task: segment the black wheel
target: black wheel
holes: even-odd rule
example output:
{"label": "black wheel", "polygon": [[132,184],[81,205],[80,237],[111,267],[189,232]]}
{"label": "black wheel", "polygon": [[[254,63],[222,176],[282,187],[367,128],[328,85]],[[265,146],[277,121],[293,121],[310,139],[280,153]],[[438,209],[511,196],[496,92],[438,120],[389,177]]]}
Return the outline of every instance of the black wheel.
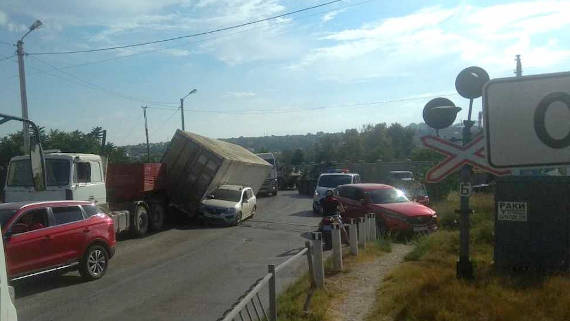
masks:
{"label": "black wheel", "polygon": [[89,281],[99,279],[104,275],[108,267],[109,255],[106,249],[100,245],[96,244],[90,246],[85,253],[82,258],[80,262],[79,271],[81,275],[84,279]]}
{"label": "black wheel", "polygon": [[234,222],[233,221],[232,225],[235,226],[239,225],[242,219],[242,212],[238,212],[235,217]]}
{"label": "black wheel", "polygon": [[140,204],[136,206],[132,220],[132,224],[131,231],[134,236],[140,237],[146,234],[148,230],[149,224],[149,212],[146,206]]}
{"label": "black wheel", "polygon": [[158,231],[162,229],[164,221],[165,215],[165,209],[163,205],[158,203],[156,203],[152,205],[151,209],[152,209],[151,213],[152,213],[149,226],[151,230],[156,231]]}

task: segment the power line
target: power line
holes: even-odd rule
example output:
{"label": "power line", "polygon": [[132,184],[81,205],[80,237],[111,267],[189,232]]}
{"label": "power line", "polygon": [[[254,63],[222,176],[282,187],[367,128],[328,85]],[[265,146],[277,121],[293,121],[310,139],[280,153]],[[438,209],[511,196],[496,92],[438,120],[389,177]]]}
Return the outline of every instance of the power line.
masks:
{"label": "power line", "polygon": [[42,60],[36,57],[30,57],[37,61],[47,65],[53,69],[61,73],[82,83],[88,85],[88,87],[92,89],[96,89],[121,98],[128,100],[145,103],[152,103],[159,106],[161,105],[165,106],[172,105],[176,105],[175,103],[155,101],[144,99],[122,94],[96,84],[78,77],[71,73],[65,71],[52,64]]}
{"label": "power line", "polygon": [[11,58],[12,58],[17,55],[15,54],[8,56],[1,58],[0,57],[0,62],[8,60]]}
{"label": "power line", "polygon": [[216,33],[239,28],[246,26],[277,19],[303,12],[326,6],[342,1],[344,0],[334,0],[327,2],[289,12],[274,16],[257,20],[250,21],[245,23],[215,29],[207,31],[164,39],[131,44],[100,48],[95,49],[81,50],[59,51],[30,53],[27,55],[53,55],[68,54],[85,53],[106,51],[129,48],[148,45],[195,37]]}
{"label": "power line", "polygon": [[[357,103],[334,105],[327,105],[311,108],[301,108],[284,110],[274,109],[250,109],[244,110],[242,109],[238,111],[234,110],[219,110],[197,109],[186,109],[184,110],[190,112],[203,113],[226,114],[262,114],[266,113],[271,114],[279,114],[301,112],[319,111],[320,110],[343,108],[360,108],[373,105],[419,100],[423,100],[436,97],[434,96],[419,96],[415,97],[408,97],[374,101]],[[150,109],[169,110],[179,110],[179,108],[164,107],[156,106],[149,106]],[[449,92],[437,96],[447,97],[457,95],[457,93]]]}

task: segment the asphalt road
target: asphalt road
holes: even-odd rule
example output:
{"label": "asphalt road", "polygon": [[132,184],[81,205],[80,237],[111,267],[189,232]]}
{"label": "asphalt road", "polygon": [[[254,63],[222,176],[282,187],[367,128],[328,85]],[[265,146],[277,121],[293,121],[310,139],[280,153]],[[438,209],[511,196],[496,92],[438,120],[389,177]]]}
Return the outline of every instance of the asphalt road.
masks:
{"label": "asphalt road", "polygon": [[[222,227],[176,226],[140,239],[129,239],[118,242],[117,254],[111,261],[107,273],[102,279],[91,282],[83,282],[76,271],[60,276],[42,277],[15,283],[17,311],[20,321],[45,320],[114,320],[216,320],[253,282],[266,273],[268,264],[277,264],[286,260],[297,249],[303,246],[309,232],[314,230],[320,219],[311,213],[311,199],[299,195],[293,191],[282,192],[276,197],[259,198],[257,216],[236,227]],[[290,279],[296,272],[290,271]]]}

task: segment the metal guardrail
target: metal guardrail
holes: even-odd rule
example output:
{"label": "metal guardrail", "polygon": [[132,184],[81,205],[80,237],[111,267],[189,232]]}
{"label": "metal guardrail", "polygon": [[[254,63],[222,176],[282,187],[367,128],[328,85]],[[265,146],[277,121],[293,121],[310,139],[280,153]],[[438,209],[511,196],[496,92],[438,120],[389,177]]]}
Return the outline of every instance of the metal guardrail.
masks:
{"label": "metal guardrail", "polygon": [[[273,321],[277,320],[277,296],[276,289],[277,273],[302,257],[306,255],[309,265],[309,274],[313,275],[311,248],[311,244],[307,242],[305,247],[282,263],[277,266],[273,264],[268,265],[268,273],[260,279],[255,282],[252,286],[239,300],[231,309],[227,311],[222,318],[217,321],[255,321],[259,321],[266,320]],[[269,308],[266,309],[260,297],[260,292],[268,285],[269,303]],[[311,281],[313,285],[315,283]]]}
{"label": "metal guardrail", "polygon": [[[313,240],[305,242],[305,247],[282,263],[278,265],[268,264],[268,273],[256,281],[221,318],[216,321],[277,321],[277,297],[276,288],[278,272],[306,255],[308,262],[308,270],[312,289],[324,287],[324,268],[323,259],[322,236],[320,232],[312,232]],[[348,226],[351,234],[349,240],[352,255],[358,255],[358,246],[366,248],[366,241],[372,242],[377,239],[376,222],[375,214],[366,214],[357,224],[353,220]],[[333,256],[333,269],[343,271],[342,258],[343,252],[340,225],[334,224],[332,230]],[[259,294],[267,285],[268,290],[269,306],[267,310]]]}

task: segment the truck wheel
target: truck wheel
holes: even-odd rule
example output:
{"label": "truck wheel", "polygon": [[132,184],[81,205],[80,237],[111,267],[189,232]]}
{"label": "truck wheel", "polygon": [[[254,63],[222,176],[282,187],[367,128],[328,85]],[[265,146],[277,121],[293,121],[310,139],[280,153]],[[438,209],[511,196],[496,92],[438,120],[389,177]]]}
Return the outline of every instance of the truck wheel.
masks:
{"label": "truck wheel", "polygon": [[79,267],[79,271],[82,277],[83,278],[88,281],[99,279],[104,275],[108,267],[109,255],[107,251],[102,245],[94,244],[89,247],[81,259]]}
{"label": "truck wheel", "polygon": [[136,237],[140,237],[146,234],[148,230],[149,222],[149,215],[147,207],[144,205],[140,204],[136,206],[132,220],[132,226],[131,231]]}
{"label": "truck wheel", "polygon": [[150,229],[154,231],[159,231],[162,229],[164,221],[165,215],[165,211],[164,207],[160,204],[156,203],[151,206],[151,213],[152,213],[150,221]]}

